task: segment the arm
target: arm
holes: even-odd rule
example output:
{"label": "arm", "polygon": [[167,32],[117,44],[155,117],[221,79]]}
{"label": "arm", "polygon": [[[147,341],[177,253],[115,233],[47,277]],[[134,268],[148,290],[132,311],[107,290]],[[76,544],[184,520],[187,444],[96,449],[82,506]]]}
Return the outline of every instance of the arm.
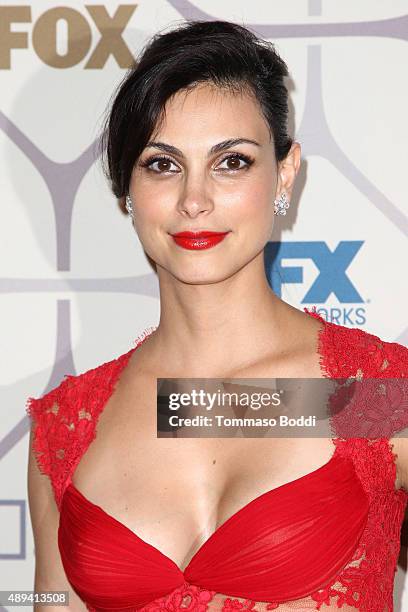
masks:
{"label": "arm", "polygon": [[404,429],[400,434],[390,439],[393,448],[393,452],[397,455],[395,459],[397,476],[396,483],[396,489],[403,488],[408,492],[408,429]]}
{"label": "arm", "polygon": [[45,475],[40,473],[32,448],[33,431],[31,427],[29,445],[28,478],[28,493],[29,507],[34,539],[35,553],[35,572],[34,591],[69,591],[69,606],[34,605],[33,612],[85,612],[87,609],[84,603],[74,591],[67,580],[62,564],[59,552],[57,540],[59,513],[54,497],[52,488],[49,478]]}
{"label": "arm", "polygon": [[[393,452],[397,454],[397,457],[395,461],[397,470],[396,489],[402,488],[408,491],[408,438],[406,437],[400,438],[396,437],[389,440],[393,445]],[[401,528],[401,548],[398,563],[401,567],[401,568],[405,570],[406,564],[406,556],[408,544],[408,507],[407,507]]]}

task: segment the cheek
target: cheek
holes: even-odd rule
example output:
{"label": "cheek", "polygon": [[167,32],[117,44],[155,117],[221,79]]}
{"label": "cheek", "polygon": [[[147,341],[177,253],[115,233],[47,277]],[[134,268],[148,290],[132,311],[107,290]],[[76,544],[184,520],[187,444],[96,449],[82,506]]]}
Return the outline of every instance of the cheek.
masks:
{"label": "cheek", "polygon": [[262,165],[262,167],[258,168],[250,175],[248,175],[247,180],[241,181],[235,192],[235,199],[240,205],[240,210],[242,214],[255,222],[261,218],[269,217],[271,209],[273,213],[273,197],[276,187],[276,177],[275,173],[271,171],[271,167]]}
{"label": "cheek", "polygon": [[139,205],[134,206],[134,226],[142,245],[151,252],[156,250],[165,238],[165,232],[170,231],[169,218],[169,212],[173,206],[169,201],[169,195],[164,193],[162,199],[156,193],[149,198],[145,196],[139,200]]}
{"label": "cheek", "polygon": [[134,185],[132,191],[134,206],[134,212],[135,218],[143,222],[147,221],[156,217],[162,198],[160,194],[160,189],[155,189],[149,181],[139,180]]}
{"label": "cheek", "polygon": [[235,212],[237,221],[244,221],[249,227],[254,226],[259,227],[259,224],[266,224],[273,219],[273,204],[272,191],[270,187],[259,182],[256,184],[252,184],[249,190],[242,190],[237,198]]}
{"label": "cheek", "polygon": [[142,179],[135,181],[132,191],[134,199],[134,210],[135,220],[140,224],[154,224],[159,225],[165,221],[173,207],[176,196],[172,191],[171,187],[164,181],[151,181]]}

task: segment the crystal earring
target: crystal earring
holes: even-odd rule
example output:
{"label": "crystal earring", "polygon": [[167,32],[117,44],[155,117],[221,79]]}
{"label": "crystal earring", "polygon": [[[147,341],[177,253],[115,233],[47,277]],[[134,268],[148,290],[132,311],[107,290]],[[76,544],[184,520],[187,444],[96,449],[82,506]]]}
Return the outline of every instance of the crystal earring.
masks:
{"label": "crystal earring", "polygon": [[133,220],[133,212],[132,201],[130,196],[129,193],[126,197],[125,204],[126,209],[129,214],[132,218]]}
{"label": "crystal earring", "polygon": [[275,199],[274,202],[274,214],[277,215],[286,215],[286,212],[289,207],[289,203],[290,204],[288,200],[285,192],[284,192],[280,195],[279,199]]}

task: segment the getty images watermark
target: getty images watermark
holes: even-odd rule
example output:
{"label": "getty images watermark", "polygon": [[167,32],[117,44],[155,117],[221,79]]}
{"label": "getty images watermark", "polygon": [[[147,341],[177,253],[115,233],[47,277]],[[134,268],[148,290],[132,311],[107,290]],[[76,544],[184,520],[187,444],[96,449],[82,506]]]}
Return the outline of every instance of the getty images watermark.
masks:
{"label": "getty images watermark", "polygon": [[408,380],[400,378],[362,378],[358,375],[340,379],[329,378],[229,379],[157,379],[157,437],[164,437],[325,437],[340,436],[344,438],[351,437],[375,438],[393,435],[408,436]]}
{"label": "getty images watermark", "polygon": [[[232,409],[238,406],[247,408],[252,411],[258,411],[264,408],[282,407],[282,397],[284,393],[283,388],[272,393],[264,392],[227,392],[220,389],[211,393],[202,389],[193,389],[189,392],[171,392],[168,397],[168,407],[170,411],[179,411],[184,408],[196,408],[208,411],[214,411],[220,407]],[[216,427],[257,426],[265,426],[274,427],[278,426],[291,427],[307,426],[308,427],[316,427],[316,415],[307,416],[303,415],[296,418],[285,414],[280,414],[276,417],[262,417],[258,416],[246,417],[227,416],[226,414],[215,414],[211,416],[204,414],[199,414],[189,417],[178,414],[169,415],[169,424],[173,427],[212,427],[215,423]]]}
{"label": "getty images watermark", "polygon": [[157,379],[157,437],[234,437],[238,435],[259,436],[303,437],[308,436],[312,437],[328,435],[327,401],[335,386],[335,379]]}

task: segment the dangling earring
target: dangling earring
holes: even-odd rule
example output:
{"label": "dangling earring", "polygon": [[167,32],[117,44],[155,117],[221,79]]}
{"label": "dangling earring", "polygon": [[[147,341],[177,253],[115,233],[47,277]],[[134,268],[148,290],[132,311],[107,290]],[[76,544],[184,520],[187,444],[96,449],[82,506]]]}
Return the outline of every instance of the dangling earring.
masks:
{"label": "dangling earring", "polygon": [[286,215],[286,212],[289,207],[290,204],[288,200],[285,192],[282,192],[282,193],[279,198],[274,200],[274,214],[277,215]]}
{"label": "dangling earring", "polygon": [[133,221],[133,212],[132,201],[130,196],[129,193],[126,197],[125,204],[126,209]]}

